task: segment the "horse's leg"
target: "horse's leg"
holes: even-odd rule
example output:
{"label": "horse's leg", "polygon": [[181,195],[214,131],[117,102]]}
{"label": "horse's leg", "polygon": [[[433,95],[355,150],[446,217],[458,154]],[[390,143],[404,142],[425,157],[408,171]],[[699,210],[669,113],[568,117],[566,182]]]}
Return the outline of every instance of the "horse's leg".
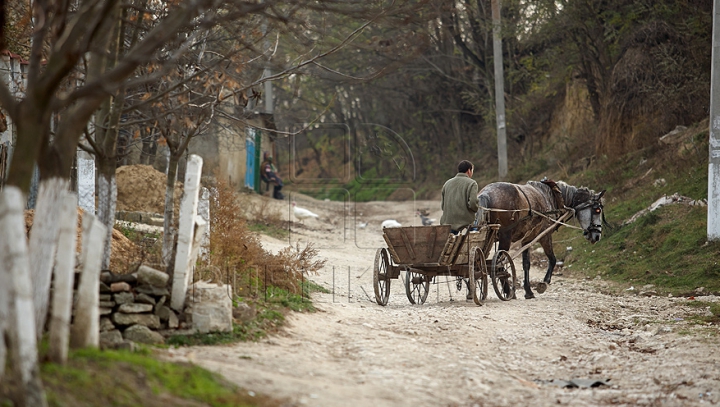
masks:
{"label": "horse's leg", "polygon": [[525,291],[525,299],[530,299],[535,298],[530,286],[530,278],[529,274],[530,270],[530,266],[529,249],[522,252],[522,261],[524,276],[524,280],[523,287]]}
{"label": "horse's leg", "polygon": [[551,282],[552,273],[556,264],[556,259],[553,248],[552,243],[552,239],[551,234],[548,234],[539,241],[548,259],[548,267],[545,275],[543,280],[548,286]]}

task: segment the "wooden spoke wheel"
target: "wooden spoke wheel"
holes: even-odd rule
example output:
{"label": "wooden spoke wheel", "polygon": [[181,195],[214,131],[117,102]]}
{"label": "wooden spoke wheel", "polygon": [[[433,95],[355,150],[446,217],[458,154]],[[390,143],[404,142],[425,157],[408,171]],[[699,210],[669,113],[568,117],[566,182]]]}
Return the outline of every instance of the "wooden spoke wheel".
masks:
{"label": "wooden spoke wheel", "polygon": [[384,247],[377,250],[374,263],[373,281],[376,301],[379,305],[385,306],[388,302],[390,291],[390,263],[387,250]]}
{"label": "wooden spoke wheel", "polygon": [[424,304],[428,296],[430,279],[423,274],[409,270],[407,270],[406,275],[405,284],[406,294],[411,304]]}
{"label": "wooden spoke wheel", "polygon": [[482,306],[484,301],[487,297],[488,283],[487,269],[485,260],[485,256],[480,247],[475,247],[470,253],[468,270],[469,278],[468,284],[473,300],[477,305]]}
{"label": "wooden spoke wheel", "polygon": [[516,274],[514,263],[508,252],[504,250],[499,250],[494,254],[490,273],[494,290],[499,299],[506,301],[515,298]]}

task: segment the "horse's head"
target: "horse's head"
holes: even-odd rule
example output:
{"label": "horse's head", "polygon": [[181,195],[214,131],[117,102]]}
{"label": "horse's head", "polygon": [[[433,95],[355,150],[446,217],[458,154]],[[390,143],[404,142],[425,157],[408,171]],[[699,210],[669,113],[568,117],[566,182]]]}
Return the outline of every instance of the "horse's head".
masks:
{"label": "horse's head", "polygon": [[604,190],[597,194],[591,193],[588,200],[585,201],[574,207],[575,215],[583,230],[583,234],[588,241],[593,244],[597,242],[601,239],[602,232],[603,206],[601,199],[605,192]]}

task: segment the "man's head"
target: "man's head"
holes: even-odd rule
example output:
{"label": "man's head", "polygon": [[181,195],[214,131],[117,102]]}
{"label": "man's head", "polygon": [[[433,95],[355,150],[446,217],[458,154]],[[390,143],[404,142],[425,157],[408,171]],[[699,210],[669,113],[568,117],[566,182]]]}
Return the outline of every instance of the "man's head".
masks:
{"label": "man's head", "polygon": [[271,162],[273,161],[273,157],[270,155],[268,155],[266,159],[267,159],[267,161]]}
{"label": "man's head", "polygon": [[[472,163],[470,161],[464,160],[458,164],[458,172],[461,173],[468,173],[468,171],[474,171],[474,167]],[[471,177],[471,174],[467,174],[470,175]]]}

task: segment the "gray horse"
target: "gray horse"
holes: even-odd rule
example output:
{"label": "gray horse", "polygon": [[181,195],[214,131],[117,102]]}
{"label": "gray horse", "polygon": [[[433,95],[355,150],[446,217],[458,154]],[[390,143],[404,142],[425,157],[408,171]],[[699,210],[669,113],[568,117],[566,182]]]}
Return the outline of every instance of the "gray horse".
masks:
{"label": "gray horse", "polygon": [[[492,183],[485,186],[479,193],[480,208],[478,212],[478,220],[501,224],[498,232],[499,250],[508,250],[513,242],[520,241],[523,246],[529,243],[541,233],[554,225],[551,219],[557,219],[565,208],[572,208],[587,240],[593,244],[601,240],[603,215],[603,207],[601,199],[606,190],[596,193],[588,188],[569,185],[561,181],[556,182],[544,180],[540,182],[530,181],[524,185],[501,182]],[[539,241],[548,259],[548,268],[543,281],[538,287],[538,292],[543,293],[550,282],[556,261],[552,244],[552,231],[541,237]],[[524,279],[525,299],[535,298],[530,286],[529,271],[530,267],[529,248],[522,252]]]}

